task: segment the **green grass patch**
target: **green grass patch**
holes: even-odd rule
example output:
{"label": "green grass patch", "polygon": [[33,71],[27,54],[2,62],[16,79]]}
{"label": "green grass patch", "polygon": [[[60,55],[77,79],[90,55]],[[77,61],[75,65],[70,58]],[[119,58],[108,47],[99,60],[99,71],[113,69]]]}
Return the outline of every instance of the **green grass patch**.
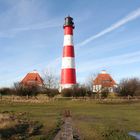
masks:
{"label": "green grass patch", "polygon": [[[77,129],[77,130],[81,137],[87,140],[108,140],[133,140],[133,138],[127,135],[129,134],[126,134],[130,131],[136,131],[140,132],[140,102],[126,103],[105,104],[95,103],[97,102],[91,100],[89,101],[81,101],[61,100],[59,101],[54,101],[42,104],[20,103],[0,103],[0,112],[3,111],[13,111],[18,113],[19,112],[29,112],[28,118],[33,120],[38,121],[43,124],[43,128],[40,136],[44,140],[47,136],[55,134],[52,132],[55,131],[58,121],[58,117],[60,117],[60,113],[62,114],[65,109],[67,109],[71,110],[73,119],[74,125]],[[32,139],[36,139],[34,136]]]}

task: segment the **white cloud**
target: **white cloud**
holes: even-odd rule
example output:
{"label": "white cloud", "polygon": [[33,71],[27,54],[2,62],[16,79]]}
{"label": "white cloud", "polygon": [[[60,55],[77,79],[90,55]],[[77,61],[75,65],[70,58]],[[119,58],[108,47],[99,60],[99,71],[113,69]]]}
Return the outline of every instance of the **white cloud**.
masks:
{"label": "white cloud", "polygon": [[113,52],[111,51],[115,51],[119,49],[120,49],[120,50],[125,48],[125,49],[130,47],[131,46],[133,45],[131,44],[135,45],[135,48],[137,48],[140,46],[136,46],[135,44],[140,43],[140,37],[133,36],[133,38],[129,38],[119,41],[114,40],[111,42],[106,43],[108,42],[106,42],[99,45],[95,45],[94,47],[91,47],[87,49],[85,47],[84,51],[80,51],[80,53],[76,47],[76,51],[79,52],[77,55],[79,58],[85,57],[87,54],[88,56],[93,54],[93,52],[108,53]]}
{"label": "white cloud", "polygon": [[139,16],[140,18],[140,8],[136,9],[138,10],[133,11],[129,14],[117,22],[113,24],[109,27],[98,33],[97,34],[90,37],[78,44],[75,46],[79,47],[83,46],[92,41],[108,33],[109,33],[122,26],[129,22],[134,20],[138,18]]}
{"label": "white cloud", "polygon": [[19,27],[13,28],[8,30],[0,31],[0,37],[13,37],[20,32],[32,30],[37,30],[50,28],[59,27],[61,26],[61,24],[57,22],[54,22],[54,20],[51,20],[46,22],[35,24],[34,24],[27,26],[23,27]]}
{"label": "white cloud", "polygon": [[120,65],[129,64],[137,62],[140,62],[140,51],[137,52],[129,53],[121,55],[110,57],[99,59],[93,61],[93,60],[78,65],[78,73],[82,73],[85,72],[87,73],[91,71],[96,70],[100,68],[109,67]]}

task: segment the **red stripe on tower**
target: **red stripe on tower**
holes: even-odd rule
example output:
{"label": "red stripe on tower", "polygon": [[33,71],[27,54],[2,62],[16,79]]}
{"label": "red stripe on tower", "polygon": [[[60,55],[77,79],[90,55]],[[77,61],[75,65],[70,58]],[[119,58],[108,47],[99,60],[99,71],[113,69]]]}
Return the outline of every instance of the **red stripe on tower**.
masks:
{"label": "red stripe on tower", "polygon": [[64,39],[63,56],[62,61],[61,78],[61,87],[60,85],[61,89],[60,90],[64,89],[65,88],[72,88],[76,83],[76,78],[75,61],[74,49],[73,38],[73,31],[74,27],[73,18],[69,16],[65,18],[65,22],[63,27],[64,29]]}
{"label": "red stripe on tower", "polygon": [[63,49],[63,57],[74,57],[74,47],[72,46],[64,46]]}

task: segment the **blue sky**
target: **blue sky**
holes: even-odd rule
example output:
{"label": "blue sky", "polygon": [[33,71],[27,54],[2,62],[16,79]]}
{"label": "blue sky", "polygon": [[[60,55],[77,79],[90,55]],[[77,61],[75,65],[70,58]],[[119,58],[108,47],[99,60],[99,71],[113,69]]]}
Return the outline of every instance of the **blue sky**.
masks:
{"label": "blue sky", "polygon": [[140,0],[74,0],[0,0],[0,70],[0,87],[8,86],[12,86],[14,82],[20,81],[27,73],[35,69],[42,75],[47,69],[51,70],[55,74],[59,76],[61,69],[61,60],[63,44],[63,29],[64,19],[69,13],[74,19],[75,26],[74,35],[74,39],[76,58],[76,62],[77,82],[84,82],[91,74],[99,72],[104,69],[113,76],[113,77],[118,83],[120,79],[128,77],[140,77]]}

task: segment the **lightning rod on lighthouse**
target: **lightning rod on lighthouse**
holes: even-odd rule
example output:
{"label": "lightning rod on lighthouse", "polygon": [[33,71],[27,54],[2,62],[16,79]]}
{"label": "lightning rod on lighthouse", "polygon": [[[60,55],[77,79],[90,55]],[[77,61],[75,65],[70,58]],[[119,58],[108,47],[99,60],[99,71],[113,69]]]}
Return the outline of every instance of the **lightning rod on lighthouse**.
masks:
{"label": "lightning rod on lighthouse", "polygon": [[63,27],[64,31],[64,36],[63,53],[62,62],[61,75],[61,79],[60,90],[64,89],[65,88],[72,88],[76,83],[76,78],[75,61],[74,47],[73,38],[73,30],[75,26],[74,25],[73,18],[69,16],[65,18],[65,22]]}

